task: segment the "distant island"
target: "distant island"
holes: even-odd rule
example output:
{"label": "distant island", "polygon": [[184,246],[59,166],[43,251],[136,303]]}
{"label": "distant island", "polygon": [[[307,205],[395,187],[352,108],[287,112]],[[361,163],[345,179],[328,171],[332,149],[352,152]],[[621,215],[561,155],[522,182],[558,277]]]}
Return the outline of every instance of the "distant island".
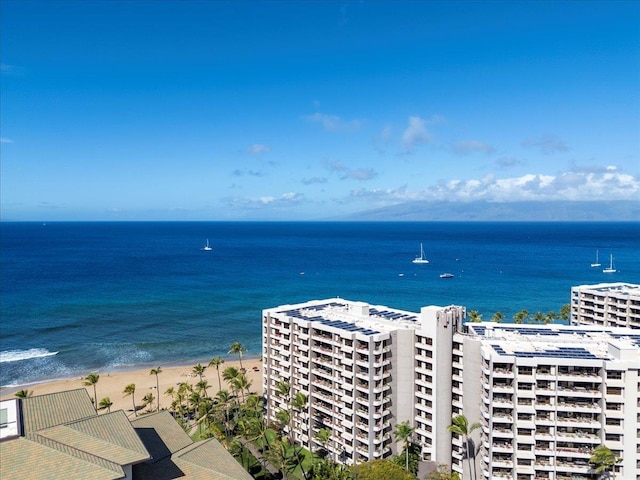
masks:
{"label": "distant island", "polygon": [[421,201],[409,202],[331,218],[331,220],[358,221],[563,221],[640,221],[640,201],[537,201],[495,202],[476,200],[471,202]]}

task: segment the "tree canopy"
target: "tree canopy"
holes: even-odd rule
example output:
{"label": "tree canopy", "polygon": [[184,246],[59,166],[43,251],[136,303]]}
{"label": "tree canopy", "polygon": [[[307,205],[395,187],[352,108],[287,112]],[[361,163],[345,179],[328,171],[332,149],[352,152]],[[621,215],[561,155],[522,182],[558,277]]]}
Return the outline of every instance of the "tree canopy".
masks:
{"label": "tree canopy", "polygon": [[416,480],[417,477],[400,466],[390,461],[383,459],[379,459],[353,466],[351,469],[354,474],[354,480],[378,480],[382,479],[387,480]]}

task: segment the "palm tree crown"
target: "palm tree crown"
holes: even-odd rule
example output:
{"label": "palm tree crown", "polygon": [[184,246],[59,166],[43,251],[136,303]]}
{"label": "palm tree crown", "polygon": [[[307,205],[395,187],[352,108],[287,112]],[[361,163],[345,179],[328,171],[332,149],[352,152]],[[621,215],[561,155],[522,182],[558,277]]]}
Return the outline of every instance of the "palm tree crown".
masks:
{"label": "palm tree crown", "polygon": [[212,366],[216,368],[218,378],[219,382],[219,390],[222,390],[221,380],[220,373],[220,367],[223,363],[224,365],[224,360],[220,357],[219,356],[211,359],[208,366],[210,367]]}
{"label": "palm tree crown", "polygon": [[466,455],[469,461],[469,465],[471,470],[471,465],[472,457],[475,464],[475,453],[472,441],[468,437],[473,431],[482,427],[481,423],[475,422],[470,425],[465,415],[461,414],[453,417],[452,420],[452,424],[447,427],[450,432],[462,436],[464,440],[464,446]]}
{"label": "palm tree crown", "polygon": [[242,369],[243,368],[242,364],[242,360],[243,354],[247,349],[246,347],[239,342],[234,342],[231,346],[229,352],[227,353],[233,353],[238,354],[240,363],[240,368]]}
{"label": "palm tree crown", "polygon": [[609,448],[604,445],[599,445],[594,450],[589,462],[595,465],[595,472],[606,478],[608,477],[608,472],[612,471],[615,464],[619,463],[620,459]]}
{"label": "palm tree crown", "polygon": [[110,412],[110,408],[113,406],[113,402],[111,401],[109,397],[105,397],[99,402],[98,406],[98,410],[102,410],[106,409],[108,413]]}
{"label": "palm tree crown", "polygon": [[32,396],[33,392],[26,389],[23,389],[16,392],[14,393],[15,397],[20,398],[26,398]]}
{"label": "palm tree crown", "polygon": [[394,433],[397,441],[404,443],[405,448],[405,452],[406,470],[409,470],[409,460],[408,462],[409,454],[409,447],[410,439],[413,434],[415,429],[411,427],[408,421],[406,421],[396,425],[396,429]]}
{"label": "palm tree crown", "polygon": [[133,408],[135,416],[137,416],[137,412],[135,402],[135,396],[134,398],[135,390],[136,388],[134,383],[131,383],[126,386],[123,392],[125,397],[126,396],[132,395]]}
{"label": "palm tree crown", "polygon": [[160,404],[159,406],[160,401],[159,386],[159,381],[158,376],[162,371],[162,367],[158,367],[150,370],[150,375],[155,375],[156,377],[156,382],[157,402],[157,409],[159,412],[160,408]]}
{"label": "palm tree crown", "polygon": [[94,372],[95,373],[90,373],[88,376],[83,379],[83,385],[86,386],[93,386],[94,392],[94,393],[93,403],[97,413],[98,406],[97,402],[96,383],[97,385],[99,379],[99,375],[98,374]]}

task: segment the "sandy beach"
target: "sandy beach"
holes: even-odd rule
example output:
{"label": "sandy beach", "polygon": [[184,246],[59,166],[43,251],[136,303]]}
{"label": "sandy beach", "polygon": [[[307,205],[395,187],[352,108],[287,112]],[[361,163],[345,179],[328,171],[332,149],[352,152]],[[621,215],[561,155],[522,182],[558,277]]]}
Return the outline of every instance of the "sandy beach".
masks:
{"label": "sandy beach", "polygon": [[[152,367],[138,370],[107,372],[96,372],[100,375],[96,387],[98,403],[105,397],[109,397],[112,403],[111,411],[124,410],[129,416],[133,416],[133,404],[131,396],[125,396],[123,390],[131,383],[135,384],[135,398],[136,404],[139,408],[145,395],[152,393],[157,402],[158,396],[156,390],[156,376],[150,373]],[[158,376],[158,380],[160,395],[160,408],[167,408],[171,402],[171,398],[164,393],[170,387],[177,388],[183,381],[195,386],[200,380],[199,376],[193,373],[193,368],[198,362],[192,365],[172,366],[166,366],[159,365],[162,370]],[[0,394],[0,400],[14,398],[15,392],[21,389],[29,390],[34,396],[80,388],[85,388],[92,399],[94,394],[93,386],[85,387],[81,377],[76,378],[59,380],[3,390]],[[246,371],[247,378],[251,383],[251,392],[262,394],[262,366],[259,359],[243,359],[242,364]],[[214,396],[219,390],[218,374],[215,367],[207,367],[203,375],[203,380],[207,381],[209,386],[206,393],[210,396]],[[241,363],[237,360],[226,360],[219,368],[221,377],[224,369],[230,366],[239,368]],[[210,359],[199,362],[203,366],[207,366]],[[223,378],[222,389],[229,389]],[[103,410],[98,413],[107,412]]]}

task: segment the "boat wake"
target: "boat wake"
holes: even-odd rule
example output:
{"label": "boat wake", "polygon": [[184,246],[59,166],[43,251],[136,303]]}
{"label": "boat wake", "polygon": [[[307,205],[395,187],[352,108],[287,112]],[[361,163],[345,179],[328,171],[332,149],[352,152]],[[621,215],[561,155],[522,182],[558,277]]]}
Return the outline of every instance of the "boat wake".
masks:
{"label": "boat wake", "polygon": [[52,356],[56,355],[60,352],[49,352],[48,350],[41,348],[33,348],[35,349],[23,350],[12,350],[0,352],[0,363],[13,362],[32,359],[36,358],[40,358]]}

